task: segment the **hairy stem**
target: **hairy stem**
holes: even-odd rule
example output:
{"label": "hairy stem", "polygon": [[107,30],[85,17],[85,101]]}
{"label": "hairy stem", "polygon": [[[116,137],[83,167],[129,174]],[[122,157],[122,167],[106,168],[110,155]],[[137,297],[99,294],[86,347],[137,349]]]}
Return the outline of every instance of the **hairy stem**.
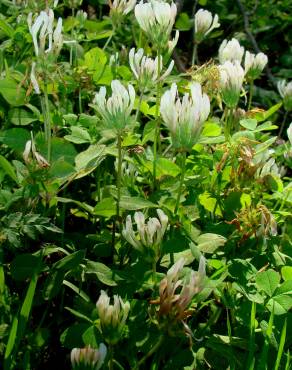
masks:
{"label": "hairy stem", "polygon": [[252,101],[253,95],[254,86],[254,82],[253,79],[250,83],[249,97],[248,106],[248,110],[252,109],[251,108]]}
{"label": "hairy stem", "polygon": [[157,162],[157,149],[159,141],[160,132],[159,111],[160,100],[161,90],[161,82],[158,80],[160,79],[162,66],[161,65],[161,55],[160,50],[159,48],[157,52],[158,62],[158,78],[156,98],[156,103],[155,118],[156,124],[154,142],[153,155],[154,153],[153,170],[153,191],[156,187],[156,182]]}
{"label": "hairy stem", "polygon": [[176,215],[179,207],[181,196],[184,180],[186,168],[186,152],[183,152],[182,154],[182,158],[181,173],[179,186],[176,203],[174,211],[174,215]]}

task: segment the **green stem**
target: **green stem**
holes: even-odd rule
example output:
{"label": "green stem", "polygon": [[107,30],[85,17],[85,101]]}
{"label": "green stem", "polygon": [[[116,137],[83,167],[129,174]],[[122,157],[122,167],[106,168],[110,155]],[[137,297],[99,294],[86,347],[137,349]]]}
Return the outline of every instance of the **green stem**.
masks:
{"label": "green stem", "polygon": [[248,106],[248,110],[252,109],[251,108],[253,94],[254,86],[254,82],[255,81],[251,80],[250,85],[249,97]]}
{"label": "green stem", "polygon": [[102,49],[103,50],[105,50],[111,41],[114,35],[115,31],[115,27],[113,25],[113,31],[109,38],[107,40],[105,44]]}
{"label": "green stem", "polygon": [[224,128],[225,136],[225,140],[229,142],[230,140],[232,128],[233,118],[233,108],[229,108],[225,107],[226,113],[225,115],[224,113],[225,123],[224,121],[225,130]]}
{"label": "green stem", "polygon": [[163,336],[161,335],[158,340],[157,342],[150,350],[138,363],[134,369],[135,370],[139,369],[140,366],[145,363],[145,361],[155,353],[161,345],[163,341]]}
{"label": "green stem", "polygon": [[44,121],[45,141],[46,139],[47,145],[47,158],[48,162],[50,162],[51,156],[51,132],[50,113],[49,102],[48,98],[47,85],[47,81],[45,76],[44,78],[44,93],[42,97],[41,95],[41,104]]}
{"label": "green stem", "polygon": [[[74,65],[73,64],[73,50],[74,52],[73,47],[75,50],[76,45],[74,43],[70,45],[70,66]],[[71,41],[73,41],[74,35],[74,27],[72,27],[71,30]],[[72,9],[72,18],[73,20],[75,16],[75,12],[73,7]]]}
{"label": "green stem", "polygon": [[117,178],[117,199],[116,212],[116,216],[119,223],[120,220],[120,207],[121,189],[121,181],[122,163],[122,140],[121,133],[119,133],[118,136],[118,159]]}
{"label": "green stem", "polygon": [[141,92],[140,95],[137,108],[135,118],[135,122],[137,122],[140,114],[140,110],[142,103],[144,95],[144,87],[139,91]]}
{"label": "green stem", "polygon": [[192,57],[192,66],[196,65],[194,64],[198,65],[199,64],[198,55],[198,44],[195,40],[194,43]]}
{"label": "green stem", "polygon": [[177,198],[175,207],[174,211],[174,215],[177,215],[178,207],[179,207],[182,190],[184,181],[186,166],[186,152],[183,152],[182,155],[182,159],[181,174],[179,186]]}
{"label": "green stem", "polygon": [[113,362],[114,349],[112,343],[109,347],[109,370],[113,370],[113,366],[114,360]]}
{"label": "green stem", "polygon": [[161,65],[161,58],[160,49],[157,50],[158,64],[158,69],[157,80],[158,78],[157,87],[156,101],[155,118],[156,124],[154,142],[153,155],[154,153],[153,170],[153,190],[157,189],[156,188],[156,183],[157,163],[157,150],[160,132],[159,112],[160,99],[161,91],[161,84],[159,80],[160,79],[162,66]]}
{"label": "green stem", "polygon": [[284,128],[288,115],[288,111],[286,111],[281,125],[278,135],[278,139],[280,139],[282,135]]}
{"label": "green stem", "polygon": [[156,258],[155,258],[152,265],[153,277],[153,284],[155,288],[156,282],[156,265],[157,261]]}

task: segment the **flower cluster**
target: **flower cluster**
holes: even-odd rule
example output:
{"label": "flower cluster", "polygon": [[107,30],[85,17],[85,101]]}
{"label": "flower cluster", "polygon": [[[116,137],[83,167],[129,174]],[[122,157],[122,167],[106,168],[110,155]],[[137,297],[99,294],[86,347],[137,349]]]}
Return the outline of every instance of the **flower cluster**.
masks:
{"label": "flower cluster", "polygon": [[283,99],[284,106],[287,111],[291,111],[292,109],[292,82],[291,80],[288,84],[285,80],[282,80],[278,82],[278,90],[280,94]]}
{"label": "flower cluster", "polygon": [[237,59],[233,64],[231,61],[226,61],[224,64],[219,66],[219,70],[220,76],[219,85],[223,101],[224,101],[228,108],[235,108],[238,103],[240,95],[240,91],[241,91],[244,78],[244,71]]}
{"label": "flower cluster", "polygon": [[[143,31],[145,32],[150,40],[156,48],[161,50],[167,47],[170,36],[175,20],[177,12],[177,8],[174,3],[168,4],[167,2],[156,0],[149,0],[151,1],[143,4],[143,0],[135,6],[135,15],[138,22]],[[177,41],[178,37],[178,30],[174,39],[171,44],[171,48],[173,49]]]}
{"label": "flower cluster", "polygon": [[200,43],[204,38],[208,36],[209,32],[210,34],[213,29],[220,27],[219,19],[217,13],[213,18],[212,13],[206,10],[201,9],[200,8],[195,15],[194,19],[195,41],[196,43]]}
{"label": "flower cluster", "polygon": [[227,61],[234,62],[239,61],[237,62],[241,63],[243,56],[244,52],[244,48],[240,45],[237,39],[233,38],[230,41],[224,40],[221,44],[219,48],[219,61],[221,65]]}
{"label": "flower cluster", "polygon": [[249,52],[250,51],[246,51],[245,56],[244,66],[245,68],[245,76],[248,80],[252,80],[252,81],[258,78],[268,62],[268,60],[267,56],[263,53],[254,54]]}
{"label": "flower cluster", "polygon": [[188,277],[184,279],[180,279],[182,270],[183,270],[185,262],[184,258],[179,259],[168,271],[165,277],[161,280],[159,288],[159,302],[160,306],[159,311],[159,316],[166,316],[173,320],[183,320],[188,316],[188,312],[186,310],[190,304],[195,294],[199,293],[203,287],[203,281],[205,277],[205,258],[201,256],[198,272],[191,270],[191,271]]}
{"label": "flower cluster", "polygon": [[143,254],[147,258],[156,260],[161,256],[160,246],[164,235],[168,225],[168,218],[162,210],[158,209],[157,212],[158,218],[150,218],[146,224],[144,214],[141,212],[135,212],[134,217],[137,227],[136,233],[133,228],[132,219],[130,215],[128,215],[126,221],[126,225],[122,232],[122,234],[127,241],[137,250]]}
{"label": "flower cluster", "polygon": [[114,303],[112,306],[110,303],[110,298],[105,291],[102,290],[99,298],[96,304],[98,313],[100,320],[101,327],[104,337],[109,344],[113,344],[117,343],[120,339],[123,333],[124,326],[128,316],[130,308],[130,303],[126,302],[124,303],[120,296],[114,294]]}
{"label": "flower cluster", "polygon": [[110,11],[110,15],[113,21],[113,26],[118,26],[123,18],[129,13],[133,10],[136,4],[136,0],[114,0],[113,2],[109,0]]}
{"label": "flower cluster", "polygon": [[126,127],[129,122],[130,116],[134,105],[135,97],[135,91],[132,85],[129,84],[127,89],[117,80],[113,80],[111,84],[112,92],[112,96],[106,100],[106,87],[101,87],[99,92],[96,94],[93,102],[104,120],[107,126],[107,128],[115,130],[117,132],[122,132]]}
{"label": "flower cluster", "polygon": [[144,55],[144,51],[141,47],[135,54],[135,48],[131,48],[129,55],[129,63],[132,71],[135,77],[138,81],[139,87],[141,91],[146,91],[144,90],[150,89],[159,81],[163,80],[170,74],[172,70],[174,65],[174,61],[172,60],[169,65],[165,72],[161,74],[163,63],[162,56],[157,57],[153,59]]}
{"label": "flower cluster", "polygon": [[71,363],[73,370],[85,370],[83,369],[92,370],[97,370],[101,368],[104,362],[107,353],[107,349],[105,345],[101,343],[98,349],[94,349],[89,346],[84,348],[74,348],[71,352]]}
{"label": "flower cluster", "polygon": [[190,151],[198,140],[203,124],[207,119],[210,112],[210,100],[206,94],[202,93],[202,89],[200,83],[191,83],[190,86],[191,95],[185,93],[181,101],[177,96],[178,93],[176,84],[172,84],[171,89],[165,92],[162,96],[160,110],[163,121],[169,130],[172,138],[172,143],[174,147],[181,150]]}
{"label": "flower cluster", "polygon": [[[59,54],[63,44],[62,25],[62,18],[58,19],[56,26],[54,30],[54,13],[52,9],[47,10],[49,11],[41,11],[33,23],[32,19],[33,17],[32,13],[29,13],[27,20],[30,33],[32,37],[35,51],[35,54],[37,57],[45,54],[51,54],[56,56]],[[48,44],[46,43],[48,38]]]}

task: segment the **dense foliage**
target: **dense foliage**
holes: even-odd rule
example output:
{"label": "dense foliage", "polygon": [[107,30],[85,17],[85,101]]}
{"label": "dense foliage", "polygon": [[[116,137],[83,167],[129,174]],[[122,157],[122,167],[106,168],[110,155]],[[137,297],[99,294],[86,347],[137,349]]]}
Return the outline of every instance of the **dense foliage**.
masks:
{"label": "dense foliage", "polygon": [[292,149],[292,56],[291,0],[179,1],[145,0],[139,3],[134,0],[95,1],[67,0],[62,1],[2,0],[0,4],[0,353],[1,369],[114,369],[244,369],[290,369],[292,286],[292,187],[291,183]]}

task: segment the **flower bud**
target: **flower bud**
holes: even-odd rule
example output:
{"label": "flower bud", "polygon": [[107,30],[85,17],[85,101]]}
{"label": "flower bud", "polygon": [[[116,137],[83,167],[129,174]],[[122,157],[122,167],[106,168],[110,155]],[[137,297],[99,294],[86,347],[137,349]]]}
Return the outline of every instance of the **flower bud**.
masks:
{"label": "flower bud", "polygon": [[135,91],[132,85],[129,84],[127,89],[117,80],[113,80],[111,84],[112,92],[112,96],[106,100],[106,87],[101,87],[99,92],[95,96],[93,103],[95,104],[97,109],[101,115],[108,129],[112,129],[119,133],[121,133],[126,127],[129,122],[130,116],[134,105],[135,97]]}
{"label": "flower bud", "polygon": [[213,18],[211,13],[210,12],[206,10],[200,9],[195,15],[194,21],[195,35],[195,40],[198,44],[199,43],[214,29],[220,27],[220,23],[218,22],[218,18],[219,20],[217,13]]}
{"label": "flower bud", "polygon": [[219,80],[219,85],[221,92],[222,98],[224,102],[228,108],[234,108],[237,106],[240,95],[240,92],[242,87],[244,76],[244,72],[238,61],[236,61],[233,63],[227,60],[224,64],[219,66],[220,79]]}
{"label": "flower bud", "polygon": [[279,93],[283,99],[284,107],[287,111],[291,111],[292,109],[292,81],[288,83],[287,84],[285,80],[281,80],[283,81],[279,81],[277,85]]}
{"label": "flower bud", "polygon": [[144,51],[141,47],[135,54],[135,48],[131,48],[129,55],[129,63],[132,71],[139,84],[140,90],[143,91],[150,89],[158,82],[166,78],[171,72],[174,65],[174,61],[171,62],[166,70],[162,75],[160,72],[160,77],[158,76],[159,72],[159,67],[161,72],[163,65],[163,61],[162,56],[156,57],[155,60],[144,55]]}
{"label": "flower bud", "polygon": [[265,67],[268,61],[268,60],[267,56],[263,53],[253,54],[246,50],[244,66],[245,70],[245,76],[247,79],[254,80],[259,77],[261,73]]}
{"label": "flower bud", "polygon": [[145,217],[142,212],[135,212],[134,217],[137,227],[136,233],[133,228],[132,220],[130,215],[127,216],[125,228],[122,230],[122,234],[127,241],[137,250],[143,254],[147,258],[145,259],[157,260],[161,255],[160,247],[166,230],[168,225],[168,218],[162,210],[158,209],[157,212],[158,218],[150,218],[146,224]]}
{"label": "flower bud", "polygon": [[140,26],[147,35],[156,48],[162,50],[167,48],[170,36],[175,20],[177,12],[177,8],[174,3],[168,4],[167,2],[155,0],[145,3],[144,4],[142,0],[135,8],[135,16]]}
{"label": "flower bud", "polygon": [[128,302],[124,303],[120,296],[114,294],[114,303],[112,306],[110,303],[110,299],[105,291],[102,290],[99,298],[96,304],[100,321],[102,332],[106,341],[110,344],[115,344],[121,339],[125,325],[126,320],[128,316],[130,308],[130,303]]}
{"label": "flower bud", "polygon": [[172,320],[183,320],[189,314],[186,310],[191,302],[195,294],[199,293],[203,287],[203,281],[205,277],[205,257],[200,258],[199,268],[197,272],[191,270],[187,278],[182,280],[180,278],[185,262],[184,258],[179,259],[168,271],[165,277],[161,280],[159,290],[160,299],[159,300],[160,307],[159,312],[159,316],[166,316]]}
{"label": "flower bud", "polygon": [[243,56],[244,52],[244,48],[240,45],[237,39],[233,38],[233,39],[229,41],[225,40],[222,43],[219,48],[219,61],[221,65],[227,61],[233,62],[237,61],[241,63]]}
{"label": "flower bud", "polygon": [[176,84],[172,84],[172,88],[164,93],[161,99],[160,111],[163,120],[170,132],[173,146],[178,149],[183,150],[190,151],[197,141],[198,141],[204,121],[206,121],[210,112],[210,102],[208,96],[202,92],[201,85],[198,83],[190,83],[191,97],[187,92],[183,97],[181,101],[177,96],[177,88]]}
{"label": "flower bud", "polygon": [[92,370],[97,370],[101,368],[104,362],[107,353],[107,349],[105,345],[101,343],[98,349],[94,349],[89,346],[84,348],[74,348],[71,352],[71,363],[73,370],[85,370],[83,369]]}

